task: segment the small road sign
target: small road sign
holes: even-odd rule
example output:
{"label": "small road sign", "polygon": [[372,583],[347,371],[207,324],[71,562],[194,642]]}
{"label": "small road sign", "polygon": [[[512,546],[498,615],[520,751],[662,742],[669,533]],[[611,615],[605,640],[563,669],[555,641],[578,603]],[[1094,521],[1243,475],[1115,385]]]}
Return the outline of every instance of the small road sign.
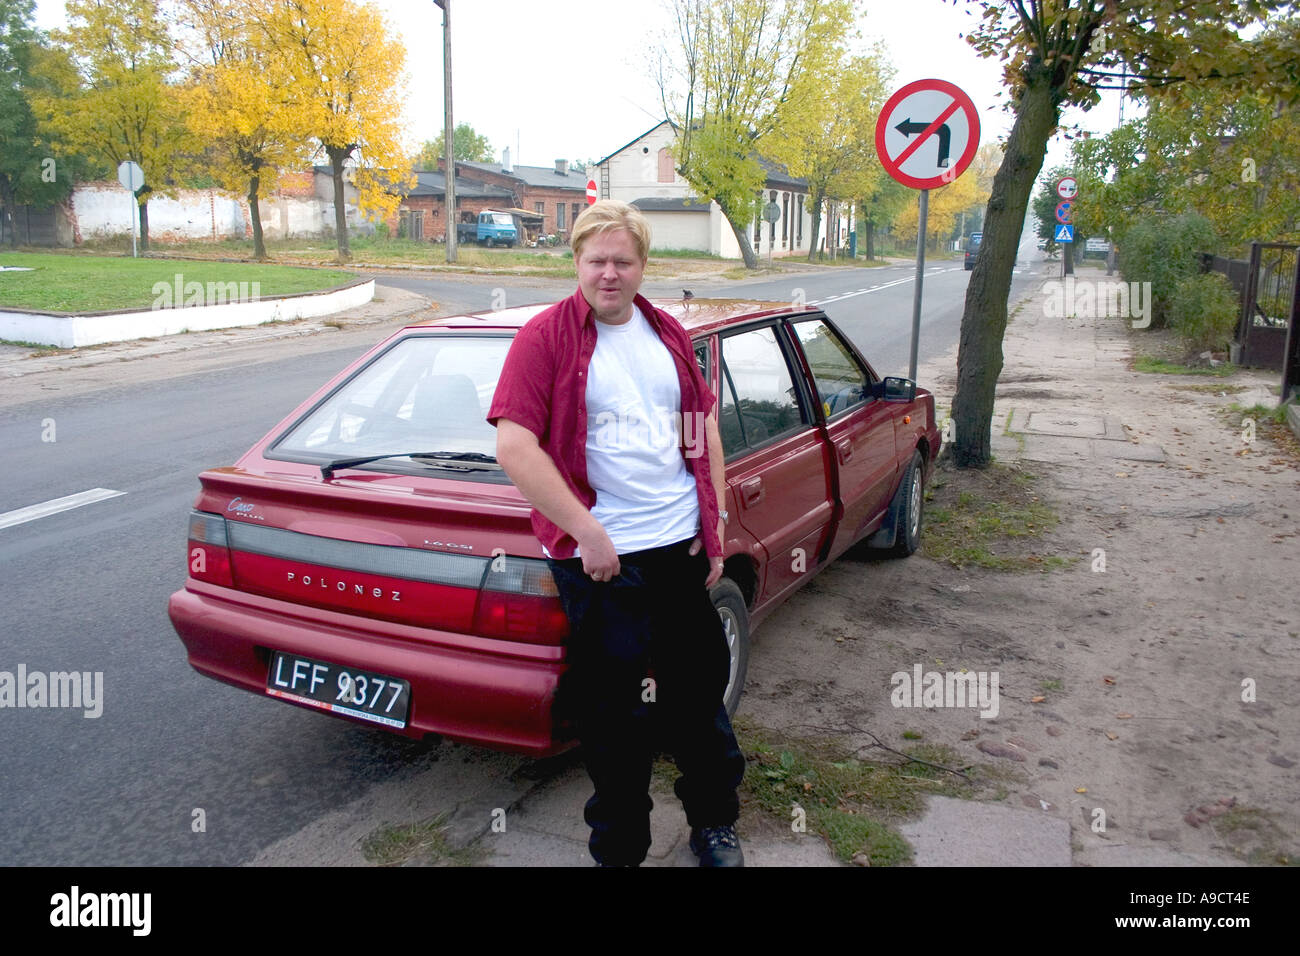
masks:
{"label": "small road sign", "polygon": [[1060,179],[1056,185],[1056,192],[1062,199],[1071,200],[1078,195],[1078,187],[1077,180],[1073,177],[1067,176]]}
{"label": "small road sign", "polygon": [[1071,210],[1072,204],[1070,200],[1062,200],[1055,208],[1055,217],[1057,222],[1063,224],[1067,224],[1071,222],[1072,216]]}
{"label": "small road sign", "polygon": [[889,175],[904,185],[917,189],[938,188],[955,180],[969,165],[978,149],[980,128],[978,114],[970,97],[954,84],[940,79],[923,79],[907,84],[892,95],[878,116],[875,131],[877,155]]}
{"label": "small road sign", "polygon": [[1069,224],[1060,224],[1056,226],[1054,238],[1057,243],[1069,243],[1073,242],[1073,226]]}
{"label": "small road sign", "polygon": [[137,192],[144,184],[144,177],[142,169],[138,164],[130,160],[126,160],[119,164],[118,171],[118,182],[133,193]]}
{"label": "small road sign", "polygon": [[779,220],[781,213],[781,206],[775,202],[768,202],[763,208],[763,214],[762,218],[769,223],[773,223]]}
{"label": "small road sign", "polygon": [[594,179],[589,179],[586,185],[586,201],[588,205],[594,204],[597,200],[597,185]]}

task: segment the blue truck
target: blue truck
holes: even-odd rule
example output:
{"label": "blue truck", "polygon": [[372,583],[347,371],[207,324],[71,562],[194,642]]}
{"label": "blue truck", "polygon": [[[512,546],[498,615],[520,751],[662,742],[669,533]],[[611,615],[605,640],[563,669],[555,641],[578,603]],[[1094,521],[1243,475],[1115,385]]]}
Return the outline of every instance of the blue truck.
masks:
{"label": "blue truck", "polygon": [[518,240],[518,234],[512,215],[506,212],[485,210],[478,214],[477,222],[457,223],[457,239],[463,243],[474,241],[490,247],[499,244],[512,248]]}

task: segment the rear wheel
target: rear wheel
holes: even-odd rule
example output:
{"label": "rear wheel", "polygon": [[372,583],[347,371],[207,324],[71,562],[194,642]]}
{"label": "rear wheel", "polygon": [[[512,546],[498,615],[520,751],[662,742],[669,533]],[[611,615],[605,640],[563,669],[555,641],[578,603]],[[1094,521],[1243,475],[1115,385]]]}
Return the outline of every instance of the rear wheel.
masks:
{"label": "rear wheel", "polygon": [[730,658],[729,680],[724,693],[724,704],[729,717],[733,717],[737,711],[743,691],[749,656],[749,634],[748,613],[743,594],[734,582],[724,576],[713,588],[710,595],[724,627]]}

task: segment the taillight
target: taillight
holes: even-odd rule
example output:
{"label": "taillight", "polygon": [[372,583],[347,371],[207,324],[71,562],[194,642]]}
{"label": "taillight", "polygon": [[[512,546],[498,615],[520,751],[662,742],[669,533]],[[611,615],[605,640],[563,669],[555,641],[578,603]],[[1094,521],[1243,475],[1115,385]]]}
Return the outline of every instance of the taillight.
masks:
{"label": "taillight", "polygon": [[563,609],[554,580],[546,563],[541,560],[500,556],[493,558],[485,576],[475,620],[475,632],[484,636],[505,638],[532,643],[559,644],[568,634],[568,621]]}
{"label": "taillight", "polygon": [[188,544],[188,574],[195,579],[223,586],[233,586],[230,555],[228,545],[226,521],[219,515],[196,511],[191,511],[189,521]]}

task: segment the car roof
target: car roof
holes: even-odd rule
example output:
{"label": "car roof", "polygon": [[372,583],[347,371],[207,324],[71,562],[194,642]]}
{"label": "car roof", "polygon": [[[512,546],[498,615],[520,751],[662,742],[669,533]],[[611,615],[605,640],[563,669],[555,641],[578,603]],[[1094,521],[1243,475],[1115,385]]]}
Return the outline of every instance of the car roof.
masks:
{"label": "car roof", "polygon": [[[651,299],[651,304],[676,318],[691,333],[704,333],[739,322],[777,314],[820,313],[819,309],[812,306],[781,302],[740,299],[716,299],[693,298],[689,299]],[[543,303],[507,309],[444,317],[408,326],[409,329],[432,328],[510,329],[516,330],[554,303]]]}

